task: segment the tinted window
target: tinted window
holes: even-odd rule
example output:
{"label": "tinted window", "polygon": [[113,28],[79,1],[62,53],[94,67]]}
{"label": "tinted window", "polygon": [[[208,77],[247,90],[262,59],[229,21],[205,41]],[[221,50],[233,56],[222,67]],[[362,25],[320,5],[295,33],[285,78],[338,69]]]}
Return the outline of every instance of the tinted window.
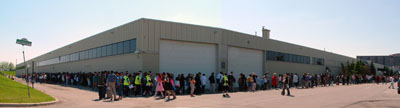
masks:
{"label": "tinted window", "polygon": [[79,52],[79,59],[82,60],[83,58],[83,51]]}
{"label": "tinted window", "polygon": [[107,45],[106,48],[106,52],[107,52],[106,56],[108,56],[112,55],[112,45]]}
{"label": "tinted window", "polygon": [[89,53],[88,52],[90,51],[86,50],[85,53],[85,59],[89,59],[88,58]]}
{"label": "tinted window", "polygon": [[93,53],[93,49],[90,49],[88,52],[88,56],[89,60],[90,58],[94,58]]}
{"label": "tinted window", "polygon": [[112,44],[112,55],[116,55],[118,51],[118,47],[116,43],[114,44]]}
{"label": "tinted window", "polygon": [[100,47],[99,47],[97,48],[96,49],[96,57],[101,57],[101,54],[102,52]]}
{"label": "tinted window", "polygon": [[96,56],[96,48],[92,48],[94,49],[91,49],[92,54],[92,58],[95,58]]}
{"label": "tinted window", "polygon": [[123,44],[123,53],[129,53],[130,49],[130,41],[124,41]]}
{"label": "tinted window", "polygon": [[121,42],[117,44],[118,47],[117,54],[122,54],[123,52],[123,43]]}
{"label": "tinted window", "polygon": [[101,47],[102,52],[101,56],[106,56],[107,50],[106,51],[106,46],[102,46],[104,47]]}
{"label": "tinted window", "polygon": [[130,41],[130,52],[133,53],[136,51],[136,39],[134,39]]}

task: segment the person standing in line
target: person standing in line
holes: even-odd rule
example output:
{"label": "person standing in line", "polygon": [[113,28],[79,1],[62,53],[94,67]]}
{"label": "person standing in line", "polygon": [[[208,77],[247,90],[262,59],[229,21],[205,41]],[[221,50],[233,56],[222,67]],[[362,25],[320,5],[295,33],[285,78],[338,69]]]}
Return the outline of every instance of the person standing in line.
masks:
{"label": "person standing in line", "polygon": [[193,77],[194,76],[190,76],[189,80],[190,82],[190,96],[193,97],[194,97],[195,84],[196,82]]}
{"label": "person standing in line", "polygon": [[180,89],[179,94],[185,94],[185,84],[186,80],[185,79],[184,74],[180,74],[179,82],[180,84]]}
{"label": "person standing in line", "polygon": [[94,90],[98,90],[97,86],[98,82],[97,84],[98,80],[98,73],[96,72],[94,72],[93,81],[93,86]]}
{"label": "person standing in line", "polygon": [[[180,80],[179,79],[180,77],[178,73],[177,76],[173,83],[174,83],[174,92],[176,95],[176,92],[179,92],[181,88],[180,85]],[[171,76],[173,77],[174,75]],[[172,79],[174,78],[171,78],[171,80]]]}
{"label": "person standing in line", "polygon": [[243,80],[246,80],[243,78],[243,74],[241,72],[238,79],[239,92],[240,91],[244,91],[244,85],[246,84],[243,84]]}
{"label": "person standing in line", "polygon": [[207,79],[204,73],[203,73],[200,79],[201,81],[201,93],[205,93],[205,90]]}
{"label": "person standing in line", "polygon": [[272,88],[275,88],[276,90],[277,86],[277,77],[275,72],[272,77],[272,81],[271,82]]}
{"label": "person standing in line", "polygon": [[70,78],[70,74],[68,73],[66,73],[64,77],[65,77],[65,85],[68,86]]}
{"label": "person standing in line", "polygon": [[98,75],[97,81],[97,85],[99,96],[99,100],[101,100],[105,98],[105,85],[106,87],[105,81],[104,74],[102,71],[101,74]]}
{"label": "person standing in line", "polygon": [[120,73],[116,72],[115,74],[117,78],[116,83],[117,92],[118,96],[119,96],[117,100],[122,100],[123,94],[123,73]]}
{"label": "person standing in line", "polygon": [[250,74],[247,79],[248,85],[247,83],[248,87],[248,91],[252,91],[252,85],[254,81],[252,74]]}
{"label": "person standing in line", "polygon": [[277,82],[278,88],[282,88],[283,87],[282,84],[282,76],[283,78],[282,74],[279,74],[278,77],[278,84]]}
{"label": "person standing in line", "polygon": [[234,92],[234,85],[236,81],[235,76],[234,78],[234,74],[232,71],[228,76],[229,84],[230,90],[228,91],[233,92]]}
{"label": "person standing in line", "polygon": [[223,75],[221,71],[219,74],[218,73],[216,78],[217,86],[217,90],[218,92],[221,91],[221,87],[222,89],[221,84],[222,83],[220,83]]}
{"label": "person standing in line", "polygon": [[116,98],[116,87],[115,89],[116,81],[116,75],[115,77],[114,72],[110,72],[107,78],[107,87],[108,85],[107,89],[108,88],[107,92],[109,93],[107,93],[110,98],[110,101],[114,101],[118,100]]}
{"label": "person standing in line", "polygon": [[185,92],[185,93],[190,94],[191,90],[191,85],[190,87],[191,82],[189,81],[191,81],[190,77],[191,79],[191,75],[189,72],[185,78],[186,85],[188,86]]}
{"label": "person standing in line", "polygon": [[263,90],[267,90],[268,88],[268,82],[267,73],[263,75]]}
{"label": "person standing in line", "polygon": [[195,77],[195,82],[196,80],[195,87],[196,87],[195,92],[196,95],[200,95],[201,93],[202,88],[201,87],[201,74],[202,73],[198,72]]}
{"label": "person standing in line", "polygon": [[148,95],[146,94],[147,92],[151,95],[150,96],[152,95],[151,90],[153,82],[152,84],[152,82],[150,73],[145,73],[146,77],[145,75],[145,85],[143,95],[144,96]]}
{"label": "person standing in line", "polygon": [[210,91],[211,93],[215,93],[215,80],[214,73],[213,71],[210,77],[209,76],[210,86]]}
{"label": "person standing in line", "polygon": [[222,93],[223,91],[223,97],[230,98],[229,94],[228,93],[230,89],[229,86],[229,80],[227,74],[226,72],[223,76],[222,83],[221,81],[223,88]]}
{"label": "person standing in line", "polygon": [[282,78],[282,82],[283,86],[282,84],[283,88],[281,94],[284,95],[285,95],[285,88],[287,91],[287,96],[290,96],[289,83],[289,78],[287,74],[284,74]]}
{"label": "person standing in line", "polygon": [[294,87],[297,88],[299,83],[299,78],[296,72],[293,76],[293,79]]}
{"label": "person standing in line", "polygon": [[135,91],[134,89],[135,93],[134,94],[135,96],[140,95],[141,89],[141,71],[140,71],[136,74],[135,81]]}
{"label": "person standing in line", "polygon": [[157,96],[158,92],[159,93],[161,94],[161,98],[165,98],[164,95],[163,78],[164,79],[161,74],[157,74],[156,83],[157,83],[156,88],[155,95],[153,96]]}
{"label": "person standing in line", "polygon": [[86,78],[87,86],[93,89],[92,90],[94,89],[92,87],[94,86],[91,86],[92,82],[91,83],[92,75],[91,73],[90,73],[86,75]]}
{"label": "person standing in line", "polygon": [[130,76],[127,70],[125,74],[123,77],[123,92],[124,96],[127,96],[125,97],[129,96],[129,91],[130,79],[129,78]]}
{"label": "person standing in line", "polygon": [[257,79],[258,79],[256,74],[253,72],[252,71],[253,76],[252,74],[253,77],[252,88],[251,88],[253,92],[255,92],[257,87]]}

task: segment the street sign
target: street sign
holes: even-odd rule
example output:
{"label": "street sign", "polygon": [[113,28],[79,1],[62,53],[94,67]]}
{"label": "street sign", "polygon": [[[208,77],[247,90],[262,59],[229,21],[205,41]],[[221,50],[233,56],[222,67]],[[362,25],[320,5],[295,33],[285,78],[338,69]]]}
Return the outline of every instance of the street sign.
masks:
{"label": "street sign", "polygon": [[[25,56],[24,49],[22,52],[23,54],[24,66],[26,73],[26,78],[25,78],[26,80],[28,92],[28,96],[30,99],[30,93],[28,79],[28,72],[25,60]],[[16,43],[22,45],[23,49],[24,48],[24,46],[31,46],[32,44],[33,43],[29,41],[25,38],[21,38],[23,39],[18,39],[17,38]],[[32,86],[33,88],[33,84],[32,82]],[[33,74],[33,71],[32,72]]]}
{"label": "street sign", "polygon": [[18,39],[17,38],[16,43],[19,44],[26,46],[31,46],[32,42],[29,41],[25,38],[21,38],[23,39]]}

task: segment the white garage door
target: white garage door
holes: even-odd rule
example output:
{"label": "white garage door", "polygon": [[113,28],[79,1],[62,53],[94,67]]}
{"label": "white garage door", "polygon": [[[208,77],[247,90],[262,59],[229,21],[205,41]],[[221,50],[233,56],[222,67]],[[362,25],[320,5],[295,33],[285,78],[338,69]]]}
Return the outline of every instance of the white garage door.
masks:
{"label": "white garage door", "polygon": [[234,75],[237,76],[241,73],[243,73],[247,76],[248,75],[252,72],[255,72],[258,76],[262,75],[263,59],[263,54],[261,50],[256,50],[243,48],[233,47],[229,47],[228,50],[228,72],[234,72]]}
{"label": "white garage door", "polygon": [[189,42],[179,41],[161,40],[160,43],[160,72],[169,72],[177,74],[180,73],[191,73],[195,73],[199,72],[206,73],[207,77],[211,72],[215,72],[217,70],[217,66],[216,62],[217,60],[216,45],[214,44],[208,44]]}

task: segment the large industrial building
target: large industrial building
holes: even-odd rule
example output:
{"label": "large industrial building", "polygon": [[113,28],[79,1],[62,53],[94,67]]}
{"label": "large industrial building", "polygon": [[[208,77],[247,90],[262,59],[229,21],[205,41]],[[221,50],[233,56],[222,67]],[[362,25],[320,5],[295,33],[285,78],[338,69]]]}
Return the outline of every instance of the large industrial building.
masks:
{"label": "large industrial building", "polygon": [[[237,77],[241,72],[247,75],[253,72],[259,75],[267,72],[272,73],[319,73],[328,72],[332,74],[338,74],[340,71],[340,64],[349,61],[355,61],[355,58],[345,56],[276,40],[270,38],[268,29],[262,29],[262,37],[233,31],[221,28],[210,27],[142,18],[137,20],[103,32],[47,53],[27,61],[30,73],[33,67],[36,72],[96,72],[106,70],[137,72],[138,71],[167,72],[176,73],[192,73],[201,72],[210,75],[211,72],[233,72]],[[25,70],[19,69],[16,74],[23,74]],[[377,67],[381,66],[377,64]]]}

